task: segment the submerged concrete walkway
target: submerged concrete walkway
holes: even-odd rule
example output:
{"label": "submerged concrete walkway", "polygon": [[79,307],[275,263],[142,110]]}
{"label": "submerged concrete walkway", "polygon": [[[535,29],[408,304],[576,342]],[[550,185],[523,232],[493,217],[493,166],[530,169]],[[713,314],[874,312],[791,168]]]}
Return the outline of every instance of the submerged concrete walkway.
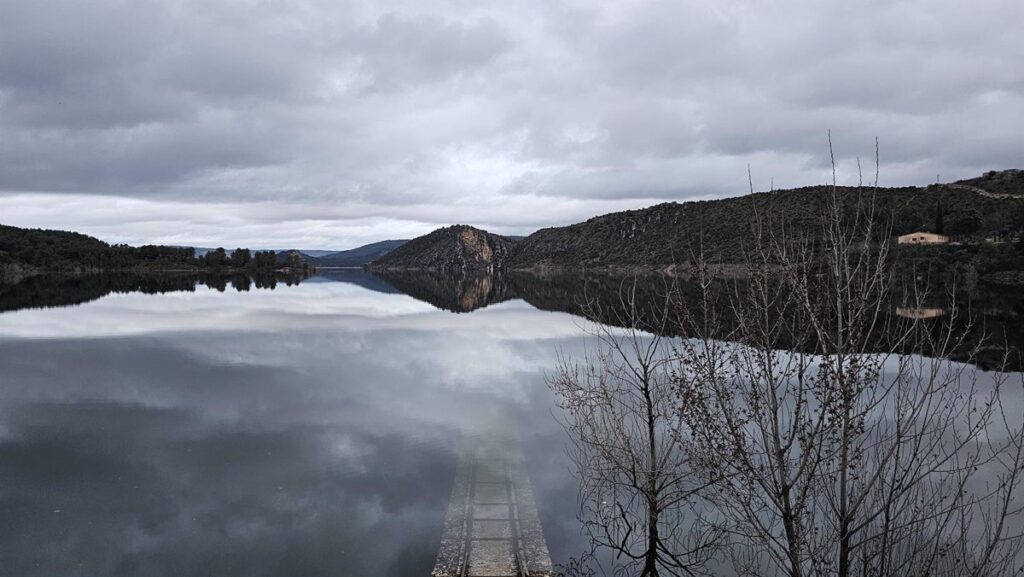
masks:
{"label": "submerged concrete walkway", "polygon": [[437,577],[512,577],[553,575],[551,561],[540,524],[530,482],[525,472],[521,453],[511,450],[505,440],[474,440],[463,451],[457,471],[437,561],[432,576]]}

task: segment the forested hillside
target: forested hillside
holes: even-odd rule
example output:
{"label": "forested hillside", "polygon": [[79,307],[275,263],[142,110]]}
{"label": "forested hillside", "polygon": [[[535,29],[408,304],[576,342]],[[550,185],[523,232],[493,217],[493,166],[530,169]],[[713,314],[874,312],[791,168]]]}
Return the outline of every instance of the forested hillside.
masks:
{"label": "forested hillside", "polygon": [[406,243],[405,239],[387,240],[361,246],[350,250],[340,251],[320,256],[313,259],[313,265],[320,267],[361,267],[367,263],[380,258]]}
{"label": "forested hillside", "polygon": [[[739,262],[743,250],[752,246],[752,223],[759,220],[765,229],[777,233],[811,231],[833,191],[831,186],[816,186],[774,191],[708,201],[658,204],[644,209],[612,213],[567,226],[542,229],[518,241],[468,227],[448,227],[415,239],[371,265],[376,268],[445,269],[475,268],[484,263],[500,270],[523,270],[602,268],[616,269],[633,268],[661,269],[690,261],[698,251],[709,261],[726,264]],[[835,190],[851,215],[859,201],[872,201],[886,223],[891,223],[891,237],[918,231],[939,232],[965,244],[992,244],[1016,242],[1024,230],[1024,171],[1008,170],[961,182],[902,188],[840,187]],[[494,243],[501,249],[492,255],[486,249]]]}
{"label": "forested hillside", "polygon": [[279,260],[273,251],[251,251],[242,247],[230,251],[220,248],[208,251],[200,257],[194,257],[194,248],[154,245],[147,245],[136,247],[123,244],[112,245],[90,236],[73,232],[38,229],[29,229],[0,225],[0,280],[15,280],[25,275],[43,272],[92,272],[138,270],[173,270],[178,271],[201,270],[214,272],[229,271],[271,270],[283,267],[292,269],[305,268],[303,263],[293,260]]}
{"label": "forested hillside", "polygon": [[11,263],[29,267],[51,270],[90,269],[109,269],[128,268],[148,263],[168,265],[175,264],[186,266],[194,265],[195,261],[192,248],[147,245],[139,247],[124,245],[112,245],[90,236],[73,232],[37,229],[26,229],[0,225],[0,263]]}
{"label": "forested hillside", "polygon": [[[787,226],[792,231],[804,230],[813,225],[831,192],[831,187],[817,186],[788,190],[782,190],[711,201],[660,204],[645,209],[608,214],[575,225],[543,229],[529,236],[517,245],[511,267],[518,270],[542,267],[662,266],[687,262],[695,251],[704,250],[704,256],[712,261],[726,263],[738,261],[742,250],[751,243],[751,223],[757,218],[777,233]],[[1005,171],[970,181],[980,184],[966,185],[956,183],[923,187],[879,188],[876,192],[869,188],[840,187],[838,191],[845,205],[853,207],[858,197],[867,199],[874,194],[880,214],[892,221],[892,236],[921,231],[938,232],[966,242],[990,239],[1013,240],[1024,230],[1024,171]],[[993,183],[1000,192],[986,195],[974,188]]]}

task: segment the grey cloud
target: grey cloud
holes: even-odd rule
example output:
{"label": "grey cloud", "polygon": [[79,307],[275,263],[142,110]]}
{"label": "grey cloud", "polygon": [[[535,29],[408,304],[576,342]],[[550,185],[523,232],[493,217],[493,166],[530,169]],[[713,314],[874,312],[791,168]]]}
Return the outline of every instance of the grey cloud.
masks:
{"label": "grey cloud", "polygon": [[[828,157],[824,135],[831,128],[844,162],[872,155],[876,135],[882,142],[883,180],[890,184],[929,183],[937,172],[950,179],[1017,164],[1024,153],[1012,119],[1024,116],[1024,40],[1012,23],[1024,19],[1024,5],[1010,0],[983,0],[967,10],[954,0],[844,4],[794,0],[778,3],[642,0],[631,2],[503,2],[483,4],[456,0],[438,3],[304,0],[300,2],[39,2],[0,0],[0,195],[22,192],[95,194],[99,206],[119,196],[165,203],[212,201],[241,206],[316,204],[322,213],[346,212],[419,228],[480,218],[477,206],[490,207],[493,216],[471,222],[511,227],[517,232],[593,216],[586,200],[603,200],[632,208],[660,200],[741,194],[747,165],[790,186],[819,183]],[[576,207],[558,212],[558,222],[537,216],[553,203]],[[244,220],[233,228],[251,236],[263,223]],[[76,228],[74,219],[19,224]],[[294,232],[269,232],[283,240]],[[167,236],[154,225],[147,234]]]}
{"label": "grey cloud", "polygon": [[371,27],[359,30],[341,44],[360,56],[361,66],[372,80],[372,90],[384,90],[424,82],[439,82],[459,73],[476,71],[512,47],[502,28],[492,21],[481,21],[466,25],[443,21],[435,17],[411,18],[392,12],[384,15]]}
{"label": "grey cloud", "polygon": [[215,110],[211,117],[179,125],[160,123],[95,131],[73,131],[61,130],[22,132],[0,143],[0,155],[8,162],[2,176],[4,186],[17,190],[38,190],[68,192],[84,191],[125,195],[149,195],[177,182],[186,182],[204,171],[225,170],[242,167],[262,167],[288,161],[286,142],[280,142],[277,127],[268,125],[260,119],[242,119],[236,114],[228,112],[218,119]]}

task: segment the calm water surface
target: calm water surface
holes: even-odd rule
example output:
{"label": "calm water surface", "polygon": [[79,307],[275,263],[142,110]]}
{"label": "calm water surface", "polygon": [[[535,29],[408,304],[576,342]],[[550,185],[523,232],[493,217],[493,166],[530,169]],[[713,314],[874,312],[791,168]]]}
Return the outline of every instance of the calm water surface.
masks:
{"label": "calm water surface", "polygon": [[461,439],[471,435],[512,434],[524,448],[551,554],[557,564],[584,548],[575,514],[576,483],[569,473],[564,434],[553,417],[553,402],[543,378],[559,352],[578,353],[584,345],[580,318],[563,313],[540,311],[517,299],[467,314],[452,314],[399,293],[359,272],[265,290],[220,292],[200,285],[194,292],[114,294],[76,306],[0,313],[0,576],[91,576],[428,575],[433,565]]}
{"label": "calm water surface", "polygon": [[[586,549],[576,517],[577,482],[570,473],[565,437],[545,378],[561,354],[579,357],[588,345],[581,316],[580,301],[584,293],[607,312],[619,301],[620,281],[594,279],[583,292],[579,279],[400,277],[380,279],[358,271],[332,271],[301,282],[288,278],[114,277],[35,278],[0,289],[0,343],[0,577],[428,575],[434,564],[461,444],[474,437],[509,436],[523,449],[553,562],[563,564]],[[986,320],[1018,354],[1024,346],[1024,300],[1019,295],[979,294]],[[659,283],[648,283],[646,299],[660,308]],[[1005,400],[1020,409],[1019,384]],[[941,327],[942,317],[925,321]]]}

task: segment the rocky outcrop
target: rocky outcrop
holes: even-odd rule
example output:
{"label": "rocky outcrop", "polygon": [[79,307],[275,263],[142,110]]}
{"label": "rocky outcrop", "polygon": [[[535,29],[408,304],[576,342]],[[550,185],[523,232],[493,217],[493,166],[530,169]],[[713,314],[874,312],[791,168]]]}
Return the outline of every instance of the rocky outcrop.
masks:
{"label": "rocky outcrop", "polygon": [[466,225],[457,225],[439,229],[421,237],[411,240],[371,263],[369,267],[373,270],[405,270],[442,271],[450,273],[491,273],[505,270],[509,264],[516,241]]}

